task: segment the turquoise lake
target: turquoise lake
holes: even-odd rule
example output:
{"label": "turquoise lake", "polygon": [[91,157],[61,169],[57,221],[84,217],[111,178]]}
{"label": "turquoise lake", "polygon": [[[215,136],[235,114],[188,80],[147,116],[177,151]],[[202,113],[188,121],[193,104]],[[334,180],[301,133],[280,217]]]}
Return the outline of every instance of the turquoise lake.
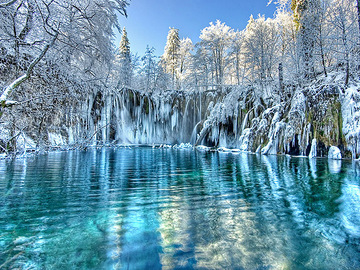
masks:
{"label": "turquoise lake", "polygon": [[280,156],[263,156],[243,153],[237,154],[214,152],[204,152],[188,149],[183,150],[143,148],[129,148],[58,152],[12,160],[0,160],[0,269],[360,269],[360,164],[350,161],[337,161]]}

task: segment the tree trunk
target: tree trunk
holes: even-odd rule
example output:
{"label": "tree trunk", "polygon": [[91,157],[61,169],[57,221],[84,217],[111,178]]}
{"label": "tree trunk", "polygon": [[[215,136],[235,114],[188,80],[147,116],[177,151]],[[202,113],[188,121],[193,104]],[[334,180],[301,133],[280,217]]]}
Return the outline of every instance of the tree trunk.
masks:
{"label": "tree trunk", "polygon": [[279,83],[280,91],[281,101],[283,101],[284,90],[283,77],[283,68],[282,63],[279,63],[279,68],[278,66],[279,72]]}
{"label": "tree trunk", "polygon": [[350,70],[349,57],[347,53],[345,58],[347,59],[345,59],[346,63],[345,62],[346,67],[345,70],[346,68],[345,82],[345,86],[347,86],[349,82],[350,74]]}
{"label": "tree trunk", "polygon": [[320,49],[322,61],[323,68],[325,76],[326,77],[327,77],[327,73],[325,61],[325,57],[324,55],[322,42],[320,40]]}

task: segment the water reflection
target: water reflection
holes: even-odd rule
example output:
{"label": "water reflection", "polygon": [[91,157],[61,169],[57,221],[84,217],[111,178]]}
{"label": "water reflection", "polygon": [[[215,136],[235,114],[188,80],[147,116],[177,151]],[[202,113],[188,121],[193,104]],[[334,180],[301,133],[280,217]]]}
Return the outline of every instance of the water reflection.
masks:
{"label": "water reflection", "polygon": [[340,173],[341,169],[341,165],[342,161],[340,160],[328,159],[329,171],[331,172],[329,173],[336,174]]}
{"label": "water reflection", "polygon": [[191,268],[204,269],[351,269],[360,268],[359,242],[360,236],[360,191],[358,166],[349,162],[332,163],[326,159],[314,159],[221,153],[206,153],[187,150],[138,148],[130,149],[60,152],[26,159],[0,162],[0,268],[9,269],[158,269]]}

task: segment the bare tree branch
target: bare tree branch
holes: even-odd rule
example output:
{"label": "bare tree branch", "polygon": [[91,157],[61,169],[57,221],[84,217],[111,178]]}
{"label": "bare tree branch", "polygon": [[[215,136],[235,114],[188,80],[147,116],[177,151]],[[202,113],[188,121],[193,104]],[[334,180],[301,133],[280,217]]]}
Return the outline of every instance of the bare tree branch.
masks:
{"label": "bare tree branch", "polygon": [[0,8],[5,8],[15,3],[17,0],[11,0],[5,3],[0,4]]}
{"label": "bare tree branch", "polygon": [[33,6],[31,2],[28,2],[28,9],[27,13],[26,22],[24,27],[20,33],[19,35],[19,39],[23,41],[32,28],[33,22],[34,7]]}
{"label": "bare tree branch", "polygon": [[58,32],[57,32],[51,41],[46,45],[45,46],[39,56],[32,61],[27,70],[25,74],[21,76],[11,83],[10,85],[6,86],[3,92],[0,97],[0,102],[2,106],[5,106],[8,98],[12,91],[15,89],[29,78],[34,68],[45,55],[50,47],[54,44],[58,36]]}

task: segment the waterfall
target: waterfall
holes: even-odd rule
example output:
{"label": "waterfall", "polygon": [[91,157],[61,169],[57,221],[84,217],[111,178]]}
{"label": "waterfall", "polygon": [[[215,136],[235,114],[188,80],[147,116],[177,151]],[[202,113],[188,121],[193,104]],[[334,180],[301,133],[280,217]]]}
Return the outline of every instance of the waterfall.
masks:
{"label": "waterfall", "polygon": [[317,156],[317,140],[315,139],[313,139],[311,145],[311,149],[309,154],[309,158],[313,158]]}
{"label": "waterfall", "polygon": [[[301,90],[297,90],[289,105],[275,103],[261,104],[251,95],[253,90],[239,88],[226,93],[218,91],[167,91],[141,92],[129,89],[124,89],[120,91],[113,90],[113,93],[95,93],[88,101],[84,122],[86,130],[90,133],[105,127],[91,138],[98,144],[114,143],[119,144],[178,144],[182,143],[203,144],[210,146],[236,148],[246,151],[257,151],[265,154],[281,154],[309,155],[309,157],[322,156],[326,154],[323,149],[316,149],[316,145],[325,142],[311,140],[315,134],[325,130],[314,130],[313,122],[315,113],[308,106],[307,100],[309,96],[304,94]],[[359,134],[360,126],[360,117],[358,112],[360,96],[356,89],[348,90],[343,98],[341,111],[343,120],[343,132],[346,143],[345,147],[353,153],[353,157],[357,158],[360,146]],[[80,125],[68,129],[68,141],[72,141],[85,129]],[[250,108],[245,114],[244,108]]]}
{"label": "waterfall", "polygon": [[193,145],[195,145],[197,137],[198,132],[198,128],[202,123],[202,121],[198,122],[195,126],[191,135],[190,142]]}
{"label": "waterfall", "polygon": [[251,111],[250,109],[246,114],[242,124],[242,130],[240,131],[244,131],[246,127],[248,120],[248,116]]}
{"label": "waterfall", "polygon": [[[186,130],[186,124],[187,124],[189,119],[188,112],[188,108],[190,100],[191,99],[187,99],[185,108],[184,112],[183,116],[184,114],[183,120],[182,131]],[[182,142],[183,142],[187,139],[185,139],[186,134],[183,132],[181,132],[181,136],[180,137]]]}

